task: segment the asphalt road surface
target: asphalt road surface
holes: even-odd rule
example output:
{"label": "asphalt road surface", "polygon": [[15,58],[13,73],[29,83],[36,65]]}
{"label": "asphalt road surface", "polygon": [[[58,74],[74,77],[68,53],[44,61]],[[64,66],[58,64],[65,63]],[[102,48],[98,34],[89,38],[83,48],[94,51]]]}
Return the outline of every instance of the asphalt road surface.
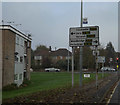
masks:
{"label": "asphalt road surface", "polygon": [[[115,104],[120,105],[120,79],[117,86],[118,87],[116,87],[112,97],[110,101],[110,104]],[[120,76],[119,74],[118,78]]]}

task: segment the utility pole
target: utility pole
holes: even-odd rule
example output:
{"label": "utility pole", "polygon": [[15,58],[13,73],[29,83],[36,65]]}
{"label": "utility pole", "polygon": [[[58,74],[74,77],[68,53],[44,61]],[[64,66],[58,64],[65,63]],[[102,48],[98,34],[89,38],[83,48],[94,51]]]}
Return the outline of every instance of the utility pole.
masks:
{"label": "utility pole", "polygon": [[[80,88],[82,85],[82,59],[83,51],[83,47],[82,46],[78,47],[80,48],[80,61],[79,59],[80,65]],[[81,28],[83,25],[83,1],[81,0]]]}

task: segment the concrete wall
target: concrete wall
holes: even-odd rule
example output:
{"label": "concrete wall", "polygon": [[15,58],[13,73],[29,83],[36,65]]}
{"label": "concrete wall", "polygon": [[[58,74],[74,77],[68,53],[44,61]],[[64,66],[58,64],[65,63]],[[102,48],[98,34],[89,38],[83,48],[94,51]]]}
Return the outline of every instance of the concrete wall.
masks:
{"label": "concrete wall", "polygon": [[2,37],[3,35],[2,40],[2,48],[3,52],[2,50],[3,56],[2,60],[3,59],[2,77],[2,82],[3,86],[10,84],[14,82],[14,59],[15,45],[15,33],[14,33],[9,30],[3,30],[2,33]]}

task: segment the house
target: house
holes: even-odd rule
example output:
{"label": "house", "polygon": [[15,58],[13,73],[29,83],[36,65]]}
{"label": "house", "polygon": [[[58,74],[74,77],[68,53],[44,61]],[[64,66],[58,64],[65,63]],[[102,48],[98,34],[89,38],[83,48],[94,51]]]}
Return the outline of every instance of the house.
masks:
{"label": "house", "polygon": [[72,56],[71,52],[64,48],[60,48],[60,49],[53,51],[49,50],[51,51],[47,50],[39,50],[35,51],[34,55],[35,65],[42,65],[42,60],[46,57],[50,57],[53,62],[54,63],[60,60],[67,60],[68,59],[68,55],[69,53],[69,58],[71,58],[71,54]]}
{"label": "house", "polygon": [[43,59],[49,56],[50,54],[51,53],[47,50],[39,49],[40,50],[36,50],[34,53],[34,58],[36,67],[38,65],[42,65],[42,63]]}
{"label": "house", "polygon": [[16,83],[18,86],[22,84],[24,79],[26,79],[30,80],[30,75],[31,59],[31,38],[27,36],[23,33],[12,26],[8,25],[1,25],[0,28],[0,43],[3,45],[0,48],[0,59],[1,59],[0,63],[2,71],[2,86],[4,86],[8,85],[12,83]]}
{"label": "house", "polygon": [[72,54],[71,53],[71,52],[64,48],[60,48],[60,49],[53,51],[51,51],[51,55],[52,59],[56,62],[60,60],[67,60],[69,56],[69,60],[70,59]]}

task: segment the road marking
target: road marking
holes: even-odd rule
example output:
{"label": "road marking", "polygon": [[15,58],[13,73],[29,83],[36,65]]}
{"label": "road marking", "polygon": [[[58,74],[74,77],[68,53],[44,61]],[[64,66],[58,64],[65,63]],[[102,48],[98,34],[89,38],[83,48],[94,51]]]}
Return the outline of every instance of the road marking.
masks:
{"label": "road marking", "polygon": [[119,82],[118,80],[117,84],[113,90],[111,95],[110,96],[110,97],[107,102],[106,105],[108,105],[109,104],[112,97],[119,83]]}

